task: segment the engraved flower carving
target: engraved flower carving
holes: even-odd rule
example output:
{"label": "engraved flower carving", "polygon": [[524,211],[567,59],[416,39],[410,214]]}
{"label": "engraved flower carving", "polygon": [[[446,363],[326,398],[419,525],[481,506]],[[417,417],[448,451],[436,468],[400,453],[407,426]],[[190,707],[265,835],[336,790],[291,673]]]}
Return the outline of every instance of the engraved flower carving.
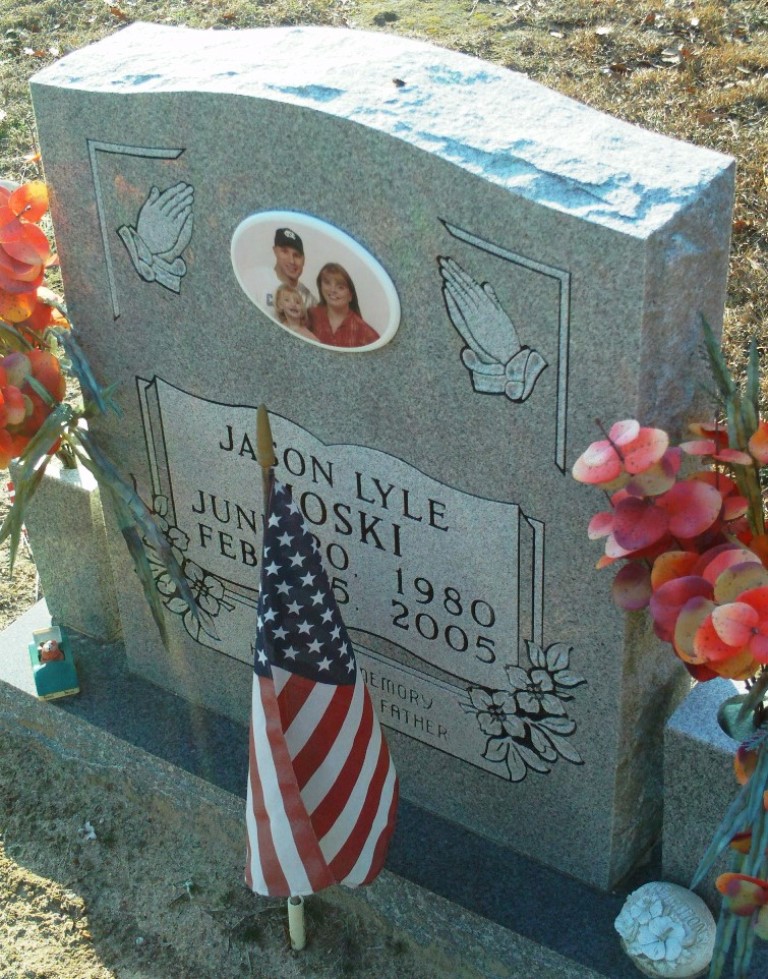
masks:
{"label": "engraved flower carving", "polygon": [[186,560],[183,570],[196,601],[201,609],[211,615],[217,615],[224,595],[224,587],[219,579],[208,573],[193,561]]}
{"label": "engraved flower carving", "polygon": [[515,692],[514,697],[515,704],[521,713],[533,716],[538,716],[542,714],[559,715],[564,715],[566,711],[565,706],[554,692],[555,686],[552,676],[546,670],[534,669],[528,672],[519,667],[507,666],[506,672],[511,685]]}
{"label": "engraved flower carving", "polygon": [[471,706],[476,715],[478,724],[482,732],[492,738],[507,736],[524,733],[524,726],[522,722],[516,715],[516,705],[514,696],[506,691],[489,691],[482,688],[469,688],[468,693]]}
{"label": "engraved flower carving", "polygon": [[510,665],[505,668],[511,688],[505,690],[471,687],[467,690],[467,700],[461,704],[464,710],[475,715],[479,727],[486,740],[482,758],[502,767],[511,781],[521,781],[531,769],[546,774],[560,756],[575,764],[582,764],[581,756],[566,739],[576,731],[576,723],[567,716],[566,702],[573,699],[570,689],[587,681],[569,670],[570,650],[568,644],[556,643],[543,650],[530,640],[526,645],[531,665],[529,670]]}
{"label": "engraved flower carving", "polygon": [[636,944],[638,952],[655,962],[663,960],[670,963],[675,962],[682,954],[686,932],[683,926],[668,916],[664,915],[650,919],[648,923],[641,925],[636,938]]}

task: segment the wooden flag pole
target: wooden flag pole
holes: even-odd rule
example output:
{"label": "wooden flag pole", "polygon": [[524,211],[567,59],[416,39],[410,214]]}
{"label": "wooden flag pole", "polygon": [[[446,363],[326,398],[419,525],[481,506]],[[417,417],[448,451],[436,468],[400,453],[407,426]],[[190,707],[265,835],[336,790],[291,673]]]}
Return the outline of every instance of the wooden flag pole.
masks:
{"label": "wooden flag pole", "polygon": [[268,503],[269,479],[269,471],[277,462],[274,452],[272,436],[268,413],[265,405],[261,404],[257,411],[257,452],[259,464],[262,468],[262,475],[265,513]]}
{"label": "wooden flag pole", "polygon": [[[262,472],[265,517],[269,504],[269,474],[276,461],[270,424],[267,409],[262,403],[257,410],[257,455]],[[305,949],[306,941],[304,910],[304,899],[299,896],[291,896],[287,902],[289,933],[291,948],[296,951]]]}

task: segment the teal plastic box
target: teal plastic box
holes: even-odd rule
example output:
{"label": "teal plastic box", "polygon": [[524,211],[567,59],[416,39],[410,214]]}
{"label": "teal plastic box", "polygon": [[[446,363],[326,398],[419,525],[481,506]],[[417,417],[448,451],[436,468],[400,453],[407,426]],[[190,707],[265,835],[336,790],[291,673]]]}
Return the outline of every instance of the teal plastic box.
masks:
{"label": "teal plastic box", "polygon": [[[79,694],[79,682],[71,650],[58,627],[51,626],[33,632],[33,641],[28,646],[29,654],[37,696],[41,699],[48,700]],[[41,662],[39,650],[40,646],[50,640],[54,640],[64,655],[64,659]]]}

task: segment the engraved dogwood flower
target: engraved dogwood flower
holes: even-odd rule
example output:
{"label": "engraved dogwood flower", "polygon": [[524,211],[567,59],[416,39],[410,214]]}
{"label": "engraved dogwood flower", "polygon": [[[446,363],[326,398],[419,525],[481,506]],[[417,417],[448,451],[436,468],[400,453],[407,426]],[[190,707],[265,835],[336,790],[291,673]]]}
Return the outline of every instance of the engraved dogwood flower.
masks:
{"label": "engraved dogwood flower", "polygon": [[219,611],[224,595],[224,587],[220,580],[206,571],[193,561],[187,560],[184,565],[183,570],[196,601],[200,608],[211,615],[216,615]]}
{"label": "engraved dogwood flower", "polygon": [[482,688],[471,688],[467,691],[471,707],[476,714],[478,725],[483,733],[493,738],[507,735],[524,734],[524,725],[516,715],[516,703],[513,695],[506,691],[489,691]]}
{"label": "engraved dogwood flower", "polygon": [[526,645],[532,666],[530,670],[511,665],[506,667],[511,689],[497,690],[471,686],[467,691],[468,701],[461,703],[465,711],[474,713],[479,727],[486,740],[482,756],[485,760],[504,768],[510,781],[521,781],[531,769],[545,774],[560,756],[575,764],[583,763],[580,754],[566,740],[576,731],[576,723],[568,717],[564,702],[572,699],[570,689],[587,681],[569,670],[570,647],[565,644],[554,644],[543,650],[530,640]]}
{"label": "engraved dogwood flower", "polygon": [[535,669],[528,672],[519,667],[507,666],[506,670],[507,676],[514,691],[514,700],[520,712],[533,716],[538,716],[542,714],[557,715],[564,715],[566,711],[564,704],[554,692],[555,686],[553,678],[547,670]]}

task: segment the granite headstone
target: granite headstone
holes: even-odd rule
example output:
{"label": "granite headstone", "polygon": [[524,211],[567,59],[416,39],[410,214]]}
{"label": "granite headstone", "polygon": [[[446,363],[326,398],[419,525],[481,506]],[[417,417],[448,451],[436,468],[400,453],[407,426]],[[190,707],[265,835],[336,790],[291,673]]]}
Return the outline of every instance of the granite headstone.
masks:
{"label": "granite headstone", "polygon": [[410,801],[604,889],[633,865],[659,833],[662,726],[686,683],[644,622],[616,611],[585,532],[596,498],[568,475],[574,459],[596,435],[594,421],[634,417],[676,429],[690,411],[705,368],[699,355],[698,312],[717,326],[722,318],[733,188],[732,160],[616,121],[501,68],[415,41],[348,30],[301,28],[209,32],[136,24],[39,72],[32,90],[70,314],[97,377],[117,387],[123,417],[99,420],[95,434],[154,508],[214,629],[201,631],[159,569],[156,583],[167,609],[171,646],[163,648],[114,526],[111,553],[129,664],[134,671],[236,719],[247,720],[260,555],[261,474],[255,455],[255,412],[262,401],[270,411],[280,478],[288,484],[317,537]]}

